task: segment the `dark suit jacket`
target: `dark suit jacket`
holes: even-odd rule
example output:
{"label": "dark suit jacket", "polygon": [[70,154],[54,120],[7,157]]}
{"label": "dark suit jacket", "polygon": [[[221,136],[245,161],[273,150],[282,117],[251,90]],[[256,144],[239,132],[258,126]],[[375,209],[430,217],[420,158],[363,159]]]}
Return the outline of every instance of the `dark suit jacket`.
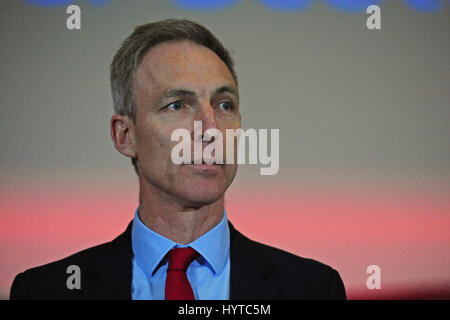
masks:
{"label": "dark suit jacket", "polygon": [[[337,271],[326,265],[311,259],[306,259],[272,247],[250,240],[239,232],[229,222],[230,230],[230,296],[231,300],[259,299],[345,299],[346,295],[343,283]],[[10,299],[131,299],[132,267],[131,222],[125,232],[112,241],[87,249],[61,260],[25,271],[16,276],[11,288]],[[69,276],[66,269],[71,265],[76,265],[80,267],[81,273],[81,289],[68,289],[66,283]]]}

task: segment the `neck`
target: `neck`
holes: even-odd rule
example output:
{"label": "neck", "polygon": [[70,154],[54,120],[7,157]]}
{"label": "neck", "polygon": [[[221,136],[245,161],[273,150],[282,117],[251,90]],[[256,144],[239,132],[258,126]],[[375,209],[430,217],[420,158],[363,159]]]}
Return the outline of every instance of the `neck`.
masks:
{"label": "neck", "polygon": [[179,244],[187,244],[193,241],[210,230],[220,222],[223,217],[224,207],[224,196],[212,203],[201,205],[192,205],[171,199],[167,195],[163,195],[159,192],[152,192],[141,185],[140,192],[139,218],[147,227],[161,235]]}

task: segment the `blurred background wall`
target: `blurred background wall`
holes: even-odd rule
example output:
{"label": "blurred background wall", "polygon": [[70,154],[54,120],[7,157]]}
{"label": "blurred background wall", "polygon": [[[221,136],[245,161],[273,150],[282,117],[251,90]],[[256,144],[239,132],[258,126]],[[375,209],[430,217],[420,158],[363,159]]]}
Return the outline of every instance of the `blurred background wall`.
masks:
{"label": "blurred background wall", "polygon": [[[0,98],[0,296],[7,300],[13,277],[25,269],[61,258],[89,246],[108,241],[123,231],[132,218],[137,204],[137,180],[130,162],[115,151],[109,136],[109,120],[112,113],[108,66],[118,45],[137,25],[166,18],[185,18],[197,21],[210,28],[233,54],[240,83],[241,106],[244,128],[280,128],[280,170],[276,176],[260,176],[258,166],[243,165],[226,197],[226,209],[233,224],[251,238],[331,265],[341,273],[349,299],[432,298],[450,298],[450,126],[450,92],[449,88],[450,18],[449,1],[335,1],[331,0],[251,1],[188,1],[112,0],[80,1],[8,0],[1,3]],[[365,10],[369,4],[379,4],[381,11],[381,30],[370,30],[365,26],[368,15]],[[66,7],[76,3],[81,9],[81,30],[67,30]],[[381,289],[369,290],[366,285],[368,265],[378,265],[381,270]]]}

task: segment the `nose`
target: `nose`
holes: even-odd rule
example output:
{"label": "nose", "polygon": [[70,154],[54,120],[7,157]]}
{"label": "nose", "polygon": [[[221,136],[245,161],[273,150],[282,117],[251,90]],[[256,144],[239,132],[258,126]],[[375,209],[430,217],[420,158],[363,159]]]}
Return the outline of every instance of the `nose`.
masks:
{"label": "nose", "polygon": [[218,129],[217,124],[215,111],[213,107],[209,102],[206,102],[201,105],[200,106],[197,112],[195,119],[197,121],[201,121],[202,123],[202,136],[200,137],[195,137],[196,139],[201,140],[205,131],[212,128],[214,129]]}

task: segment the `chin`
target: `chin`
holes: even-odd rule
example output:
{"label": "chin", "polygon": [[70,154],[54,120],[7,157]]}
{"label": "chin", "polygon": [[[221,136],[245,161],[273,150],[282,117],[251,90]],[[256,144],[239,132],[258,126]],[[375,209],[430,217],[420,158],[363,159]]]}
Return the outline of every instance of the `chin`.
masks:
{"label": "chin", "polygon": [[234,177],[224,170],[198,170],[186,167],[187,170],[182,171],[178,176],[173,189],[179,198],[183,199],[187,202],[204,205],[211,204],[220,200],[231,183]]}
{"label": "chin", "polygon": [[169,179],[165,179],[166,175],[159,172],[154,172],[143,175],[145,181],[149,182],[154,190],[161,190],[182,202],[193,207],[200,207],[206,205],[212,204],[223,198],[225,192],[233,180],[236,173],[225,170],[199,170],[186,166],[177,172],[169,174]]}
{"label": "chin", "polygon": [[225,192],[225,188],[207,188],[201,187],[197,188],[194,186],[188,190],[184,190],[180,198],[183,198],[187,202],[193,204],[191,205],[199,206],[211,204],[220,200],[223,196]]}

